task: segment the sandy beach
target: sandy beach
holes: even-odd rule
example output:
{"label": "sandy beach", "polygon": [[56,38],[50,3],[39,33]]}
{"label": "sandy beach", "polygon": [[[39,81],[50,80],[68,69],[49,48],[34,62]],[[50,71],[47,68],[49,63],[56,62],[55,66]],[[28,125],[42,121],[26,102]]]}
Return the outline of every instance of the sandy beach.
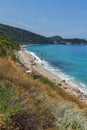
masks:
{"label": "sandy beach", "polygon": [[57,85],[66,91],[69,92],[77,97],[81,100],[86,102],[87,104],[87,95],[78,88],[67,83],[66,82],[65,80],[61,80],[60,77],[57,76],[52,73],[43,67],[45,66],[41,64],[39,64],[36,62],[36,58],[30,53],[26,51],[23,47],[23,45],[20,50],[17,52],[17,56],[21,63],[27,68],[27,72],[30,72],[35,71],[41,75],[43,75],[43,76],[48,78],[48,79],[52,81]]}

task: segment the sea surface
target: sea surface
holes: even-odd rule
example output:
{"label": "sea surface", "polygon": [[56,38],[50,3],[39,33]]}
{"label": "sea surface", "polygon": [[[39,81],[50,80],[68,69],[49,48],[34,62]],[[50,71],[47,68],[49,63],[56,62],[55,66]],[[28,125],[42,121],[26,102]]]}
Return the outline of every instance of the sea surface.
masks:
{"label": "sea surface", "polygon": [[32,54],[32,55],[36,56],[38,64],[39,63],[43,63],[45,68],[47,69],[56,75],[58,75],[61,79],[65,79],[67,83],[74,84],[75,87],[79,87],[81,90],[86,92],[87,94],[87,46],[85,45],[58,45],[54,44],[56,45],[50,45],[46,44],[44,45],[36,45],[26,46],[26,50],[31,52]]}

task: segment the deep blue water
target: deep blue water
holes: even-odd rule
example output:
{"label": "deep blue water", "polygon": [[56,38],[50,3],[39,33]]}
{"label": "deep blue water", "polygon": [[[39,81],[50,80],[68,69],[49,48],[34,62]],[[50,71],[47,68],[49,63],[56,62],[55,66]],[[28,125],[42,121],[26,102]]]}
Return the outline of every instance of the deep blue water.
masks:
{"label": "deep blue water", "polygon": [[48,62],[57,72],[57,68],[58,69],[65,74],[69,76],[74,78],[77,81],[81,83],[82,83],[87,86],[87,46],[83,45],[35,45],[31,46],[27,46],[26,49],[33,52],[39,57],[42,59],[45,59],[43,60],[48,61]]}

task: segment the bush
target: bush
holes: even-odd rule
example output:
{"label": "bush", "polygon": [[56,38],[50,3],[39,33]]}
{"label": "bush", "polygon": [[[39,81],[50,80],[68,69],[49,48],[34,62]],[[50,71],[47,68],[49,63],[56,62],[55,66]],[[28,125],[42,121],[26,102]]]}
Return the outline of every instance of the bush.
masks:
{"label": "bush", "polygon": [[10,87],[11,87],[11,85],[5,82],[2,82],[0,86],[0,114],[3,114],[3,121],[7,124],[8,128],[11,128],[13,124],[11,118],[12,115],[14,115],[18,114],[22,112],[22,108],[19,104],[18,102],[13,103],[15,99],[16,95],[17,94],[13,91],[12,91]]}
{"label": "bush", "polygon": [[15,61],[16,59],[16,57],[14,53],[11,53],[10,55],[11,59]]}

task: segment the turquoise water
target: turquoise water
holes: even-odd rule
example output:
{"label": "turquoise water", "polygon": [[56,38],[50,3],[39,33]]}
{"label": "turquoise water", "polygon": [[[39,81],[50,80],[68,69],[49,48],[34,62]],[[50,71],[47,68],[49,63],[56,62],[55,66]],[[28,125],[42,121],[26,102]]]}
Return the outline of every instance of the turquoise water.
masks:
{"label": "turquoise water", "polygon": [[[67,78],[69,78],[73,79],[77,82],[86,86],[85,87],[87,86],[87,46],[81,45],[38,45],[34,46],[28,46],[25,48],[29,51],[31,51],[35,53],[35,55],[36,55],[42,59],[48,62],[48,64],[54,69],[54,73],[55,71],[57,75],[59,71],[60,72],[64,74],[64,75],[62,76],[67,75]],[[50,69],[51,71],[51,68]]]}

